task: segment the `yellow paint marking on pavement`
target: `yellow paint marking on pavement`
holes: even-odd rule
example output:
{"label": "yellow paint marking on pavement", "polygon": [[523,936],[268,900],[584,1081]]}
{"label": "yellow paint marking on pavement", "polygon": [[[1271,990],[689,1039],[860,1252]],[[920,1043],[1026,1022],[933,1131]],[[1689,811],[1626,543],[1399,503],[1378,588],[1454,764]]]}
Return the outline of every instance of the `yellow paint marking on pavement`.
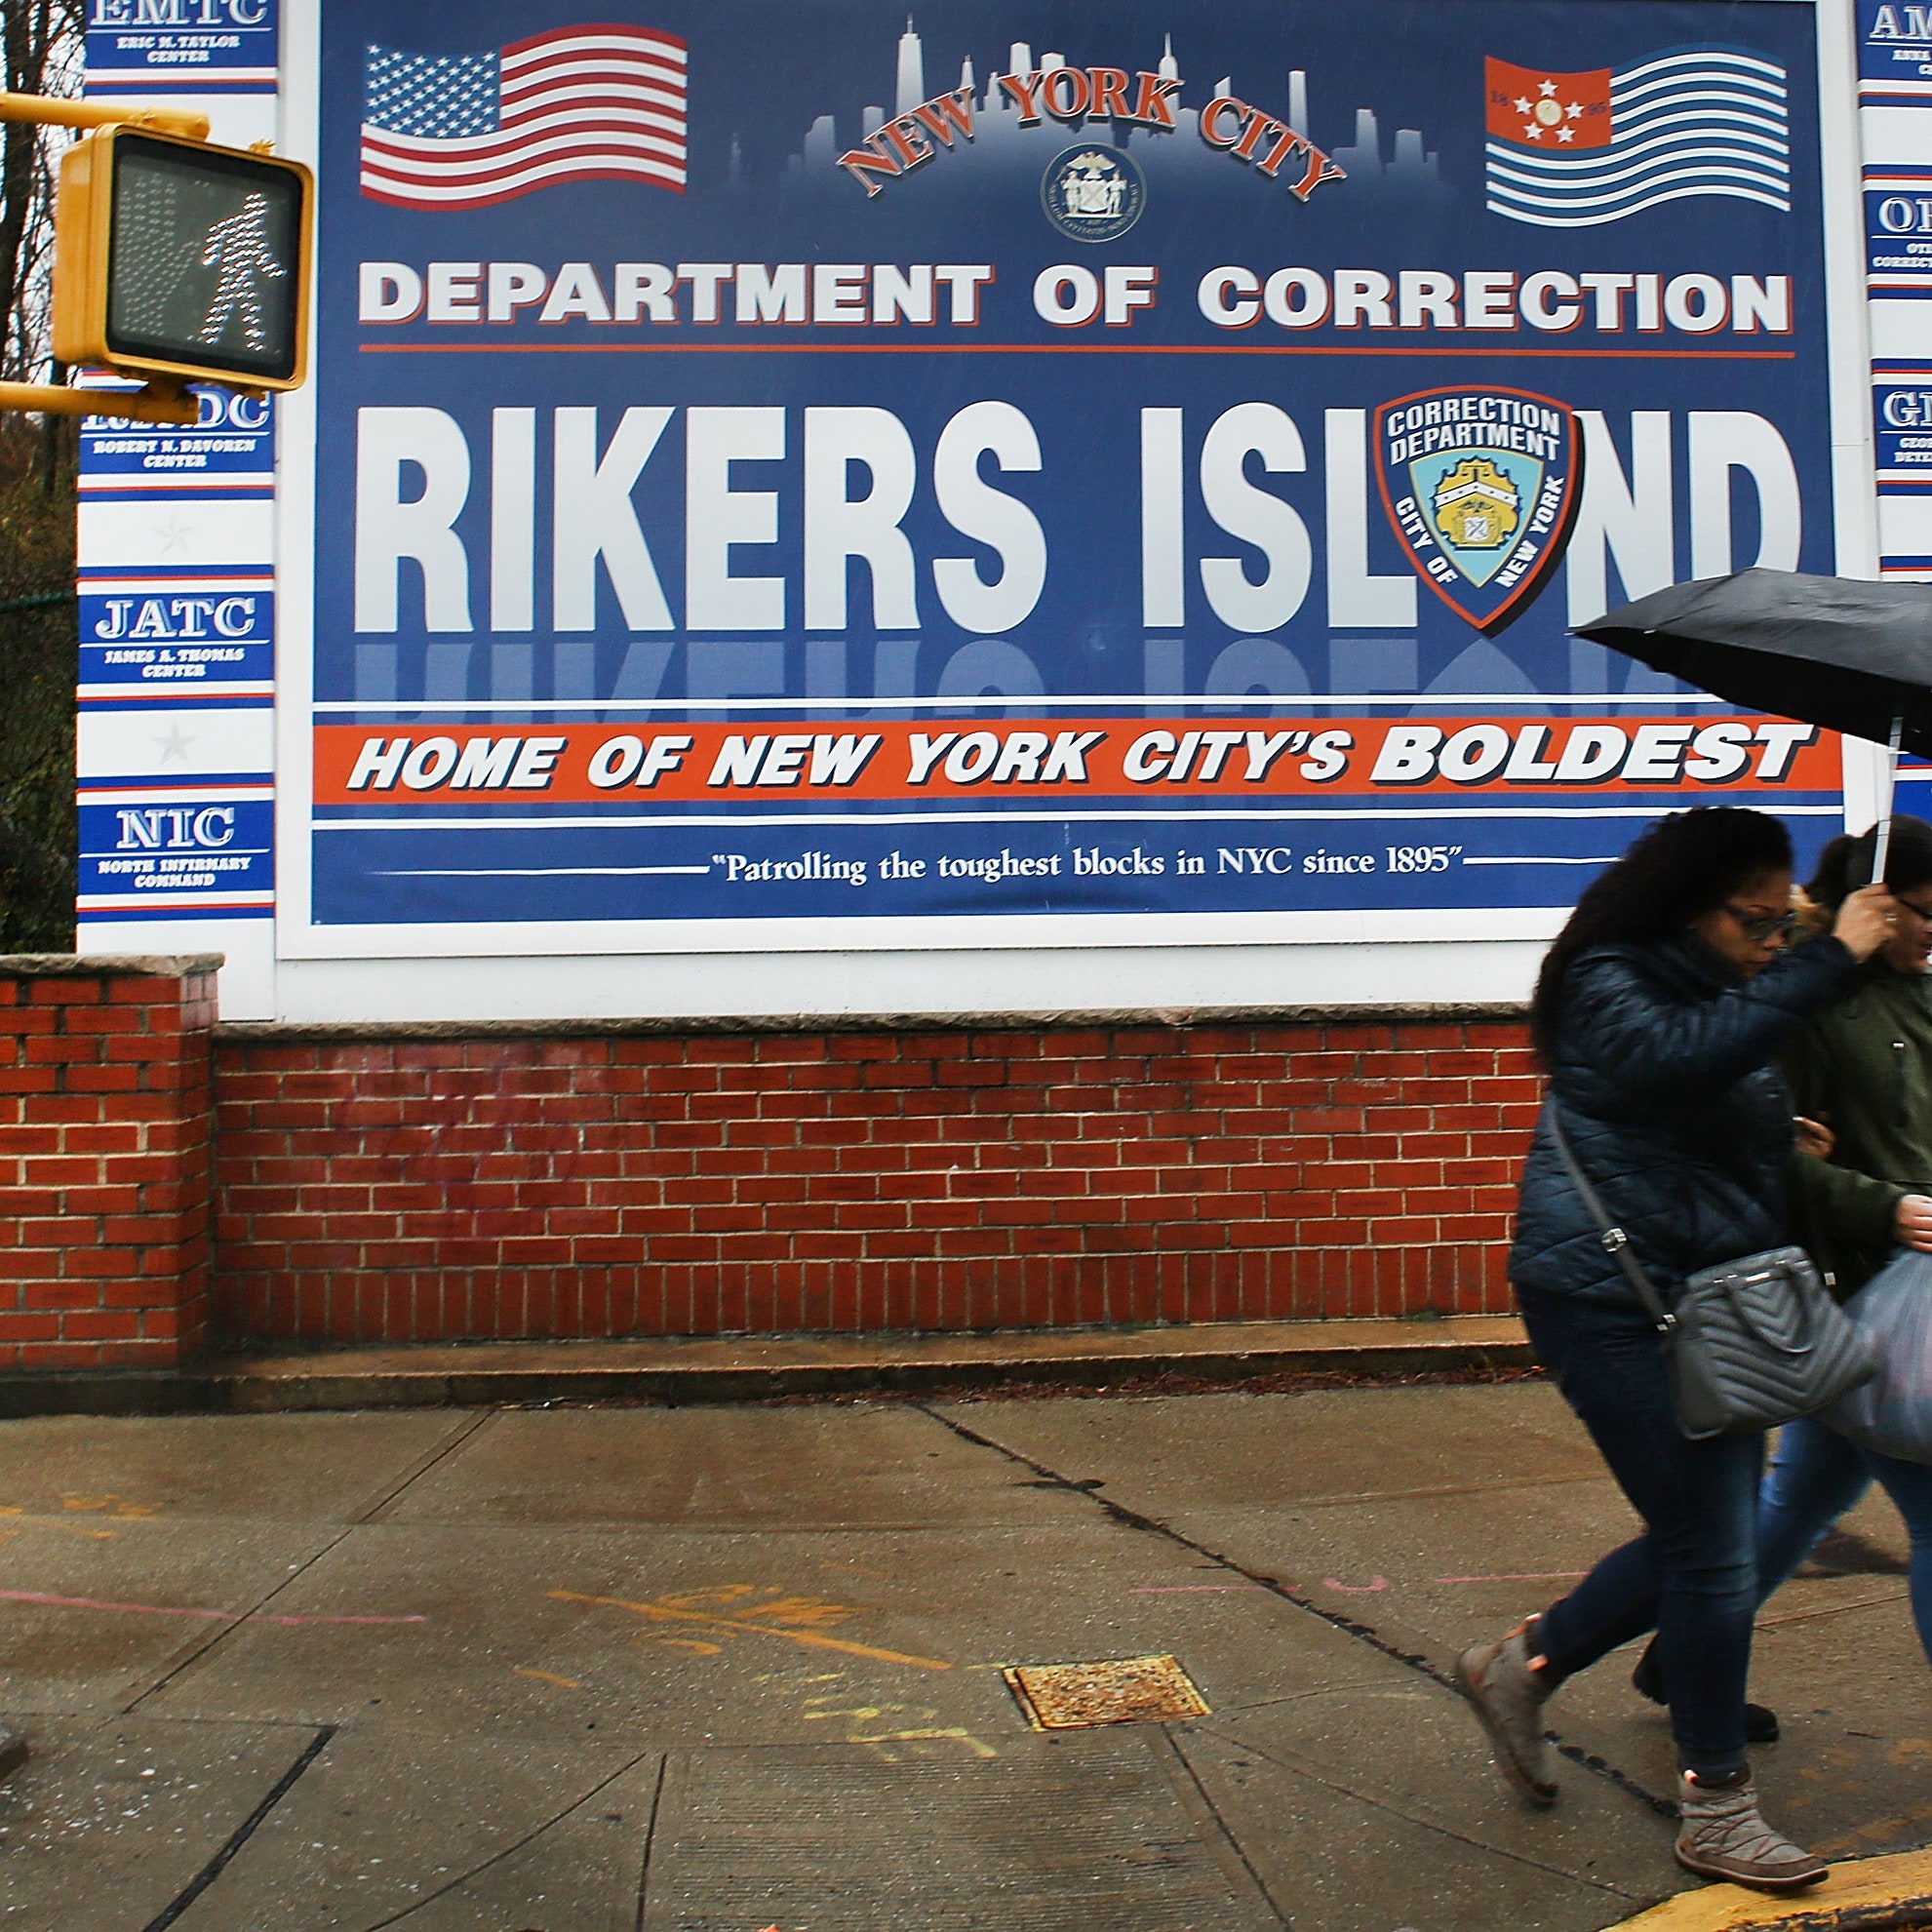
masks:
{"label": "yellow paint marking on pavement", "polygon": [[581,1681],[544,1671],[526,1667],[513,1667],[514,1674],[545,1682],[561,1687],[574,1689],[581,1687]]}
{"label": "yellow paint marking on pavement", "polygon": [[[886,1705],[861,1705],[819,1710],[806,1709],[804,1715],[807,1721],[843,1717],[873,1724],[889,1714],[909,1714],[917,1717],[933,1718],[939,1715],[935,1707],[919,1707],[897,1703]],[[829,1701],[817,1697],[806,1700],[808,1707]]]}
{"label": "yellow paint marking on pavement", "polygon": [[61,1533],[97,1540],[112,1540],[119,1533],[112,1529],[88,1527],[70,1522],[59,1518],[30,1515],[17,1506],[0,1506],[0,1516],[17,1522],[57,1530]]}
{"label": "yellow paint marking on pavement", "polygon": [[826,1649],[879,1661],[939,1671],[954,1668],[949,1662],[906,1654],[820,1635],[815,1632],[766,1625],[743,1618],[717,1616],[656,1603],[615,1598],[554,1589],[546,1594],[553,1599],[622,1609],[656,1620],[674,1620],[693,1623],[713,1629],[746,1631],[781,1638],[806,1646]]}
{"label": "yellow paint marking on pavement", "polygon": [[1728,1884],[1715,1884],[1691,1890],[1623,1922],[1611,1932],[1745,1932],[1749,1929],[1786,1927],[1792,1932],[1828,1932],[1843,1920],[1855,1923],[1855,1912],[1869,1921],[1873,1909],[1932,1911],[1932,1853],[1919,1851],[1835,1864],[1826,1880],[1796,1896],[1770,1897]]}
{"label": "yellow paint marking on pavement", "polygon": [[[665,1592],[651,1601],[662,1610],[687,1611],[729,1608],[729,1622],[743,1623],[745,1613],[755,1610],[759,1618],[769,1623],[809,1626],[831,1626],[860,1612],[862,1606],[841,1604],[813,1597],[787,1596],[777,1587],[734,1584],[682,1592]],[[767,1600],[756,1602],[747,1600],[761,1597]]]}
{"label": "yellow paint marking on pavement", "polygon": [[[876,1734],[850,1734],[844,1741],[849,1744],[879,1747],[897,1743],[940,1740],[954,1740],[965,1744],[973,1755],[982,1759],[996,1759],[999,1755],[998,1751],[972,1735],[964,1727],[911,1729]],[[887,1752],[882,1754],[887,1761],[897,1761],[896,1755]]]}
{"label": "yellow paint marking on pavement", "polygon": [[[936,1708],[905,1704],[832,1706],[823,1710],[809,1707],[830,1704],[828,1697],[808,1698],[802,1715],[807,1722],[840,1718],[855,1724],[877,1724],[897,1715],[903,1722],[914,1720],[908,1727],[882,1731],[848,1730],[845,1743],[871,1746],[940,1740],[959,1741],[977,1756],[987,1760],[999,1756],[998,1751],[961,1726],[918,1725],[917,1719],[934,1720],[939,1715]],[[887,1761],[897,1761],[891,1753],[885,1753]]]}

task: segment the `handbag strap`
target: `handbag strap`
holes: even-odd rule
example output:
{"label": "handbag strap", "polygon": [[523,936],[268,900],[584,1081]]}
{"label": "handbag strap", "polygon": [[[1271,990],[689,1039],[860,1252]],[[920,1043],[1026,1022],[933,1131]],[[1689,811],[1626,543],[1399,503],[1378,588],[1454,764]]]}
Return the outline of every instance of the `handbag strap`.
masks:
{"label": "handbag strap", "polygon": [[1547,1115],[1552,1141],[1584,1204],[1600,1231],[1601,1246],[1615,1258],[1625,1277],[1661,1334],[1672,1335],[1678,1325],[1676,1316],[1663,1304],[1640,1262],[1636,1259],[1624,1229],[1613,1223],[1597,1192],[1580,1165],[1563,1131],[1558,1101],[1553,1091],[1549,1098]]}

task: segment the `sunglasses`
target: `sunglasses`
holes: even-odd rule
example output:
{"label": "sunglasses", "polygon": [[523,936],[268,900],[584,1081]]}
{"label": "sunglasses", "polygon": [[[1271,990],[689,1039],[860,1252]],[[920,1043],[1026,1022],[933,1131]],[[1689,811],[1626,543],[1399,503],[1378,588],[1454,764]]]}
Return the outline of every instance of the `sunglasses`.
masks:
{"label": "sunglasses", "polygon": [[1757,915],[1726,901],[1724,908],[1751,942],[1761,945],[1776,940],[1788,940],[1797,925],[1797,913],[1789,911],[1768,915]]}

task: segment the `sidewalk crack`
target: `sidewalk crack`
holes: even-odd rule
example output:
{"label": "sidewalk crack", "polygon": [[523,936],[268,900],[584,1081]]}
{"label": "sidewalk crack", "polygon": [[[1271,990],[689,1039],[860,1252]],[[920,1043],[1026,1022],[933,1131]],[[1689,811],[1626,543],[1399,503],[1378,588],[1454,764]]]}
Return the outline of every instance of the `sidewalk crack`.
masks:
{"label": "sidewalk crack", "polygon": [[170,1904],[143,1927],[141,1932],[167,1932],[218,1876],[329,1744],[338,1727],[333,1724],[319,1726],[317,1733],[244,1822]]}
{"label": "sidewalk crack", "polygon": [[1182,1786],[1184,1801],[1190,1796],[1211,1822],[1214,1843],[1209,1846],[1242,1873],[1281,1928],[1293,1926],[1292,1914],[1278,1900],[1222,1813],[1185,1749],[1184,1742],[1163,1724],[1156,1732],[1160,1742],[1156,1750],[1170,1759],[1169,1777]]}
{"label": "sidewalk crack", "polygon": [[1365,1791],[1321,1772],[1290,1754],[1257,1745],[1249,1739],[1207,1723],[1197,1726],[1201,1733],[1237,1748],[1288,1773],[1484,1855],[1496,1857],[1627,1900],[1641,1901],[1645,1895],[1475,1837],[1418,1809],[1393,1803],[1387,1795]]}
{"label": "sidewalk crack", "polygon": [[487,1410],[463,1419],[457,1426],[410,1465],[386,1491],[352,1514],[349,1519],[353,1525],[375,1521],[410,1488],[455,1451],[465,1445],[476,1433],[496,1417],[497,1410]]}
{"label": "sidewalk crack", "polygon": [[149,1700],[205,1658],[223,1640],[258,1614],[317,1563],[337,1548],[353,1532],[354,1524],[344,1525],[334,1537],[289,1572],[255,1602],[220,1624],[213,1626],[205,1640],[178,1654],[170,1666],[118,1712],[120,1715],[133,1715]]}
{"label": "sidewalk crack", "polygon": [[[923,1403],[912,1405],[966,1441],[987,1448],[1034,1474],[1044,1483],[1086,1500],[1120,1525],[1168,1541],[1272,1594],[1460,1698],[1463,1690],[1452,1674],[1435,1665],[1423,1653],[1405,1650],[1380,1635],[1374,1627],[1322,1604],[1281,1580],[1245,1565],[1169,1524],[1097,1493],[1088,1480],[1075,1480]],[[1559,1755],[1604,1780],[1648,1808],[1675,1821],[1677,1807],[1606,1760],[1552,1732],[1547,1734]]]}
{"label": "sidewalk crack", "polygon": [[[404,1921],[425,1908],[468,1883],[508,1858],[528,1847],[652,1755],[649,1750],[637,1753],[552,1816],[510,1844],[448,1880],[440,1887],[368,1927],[366,1932],[381,1932]],[[658,1785],[662,1783],[662,1761],[660,1757]],[[651,1823],[655,1818],[655,1797],[653,1794]]]}
{"label": "sidewalk crack", "polygon": [[638,1882],[635,1932],[644,1932],[648,1893],[655,1836],[670,1755],[666,1754],[659,1758],[656,1778],[653,1785],[645,1833]]}
{"label": "sidewalk crack", "polygon": [[495,1412],[490,1411],[468,1419],[409,1468],[386,1493],[355,1513],[335,1536],[293,1569],[254,1603],[212,1628],[205,1640],[177,1655],[176,1660],[156,1678],[120,1709],[119,1715],[130,1715],[187,1671],[198,1665],[236,1630],[258,1615],[312,1568],[437,1464],[465,1443]]}

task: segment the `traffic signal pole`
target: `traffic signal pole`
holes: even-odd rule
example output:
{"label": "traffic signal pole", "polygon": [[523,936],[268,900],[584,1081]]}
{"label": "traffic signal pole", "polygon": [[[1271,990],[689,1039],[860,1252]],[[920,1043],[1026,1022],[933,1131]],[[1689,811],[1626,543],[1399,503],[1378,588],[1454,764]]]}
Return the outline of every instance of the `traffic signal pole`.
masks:
{"label": "traffic signal pole", "polygon": [[129,394],[56,385],[0,382],[0,411],[84,416],[102,416],[157,424],[193,426],[200,418],[196,398],[185,390],[151,380],[143,389]]}
{"label": "traffic signal pole", "polygon": [[[111,414],[123,419],[189,427],[199,420],[198,400],[179,381],[157,376],[131,396],[56,385],[0,382],[0,410],[77,415]],[[207,138],[210,125],[206,115],[162,108],[115,105],[0,92],[0,121],[87,128],[132,126],[201,142]],[[0,1721],[0,1780],[5,1780],[28,1759],[27,1739],[6,1721]]]}
{"label": "traffic signal pole", "polygon": [[195,112],[127,103],[99,102],[0,92],[0,120],[86,128],[115,125],[145,127],[192,140],[206,140],[211,128],[207,115]]}
{"label": "traffic signal pole", "polygon": [[[0,411],[77,415],[109,414],[122,419],[179,426],[193,425],[198,419],[198,404],[182,385],[156,379],[133,394],[104,397],[99,392],[57,385],[0,382]],[[98,102],[0,92],[0,121],[84,128],[122,126],[144,128],[197,141],[206,139],[211,127],[206,114],[142,105]]]}

